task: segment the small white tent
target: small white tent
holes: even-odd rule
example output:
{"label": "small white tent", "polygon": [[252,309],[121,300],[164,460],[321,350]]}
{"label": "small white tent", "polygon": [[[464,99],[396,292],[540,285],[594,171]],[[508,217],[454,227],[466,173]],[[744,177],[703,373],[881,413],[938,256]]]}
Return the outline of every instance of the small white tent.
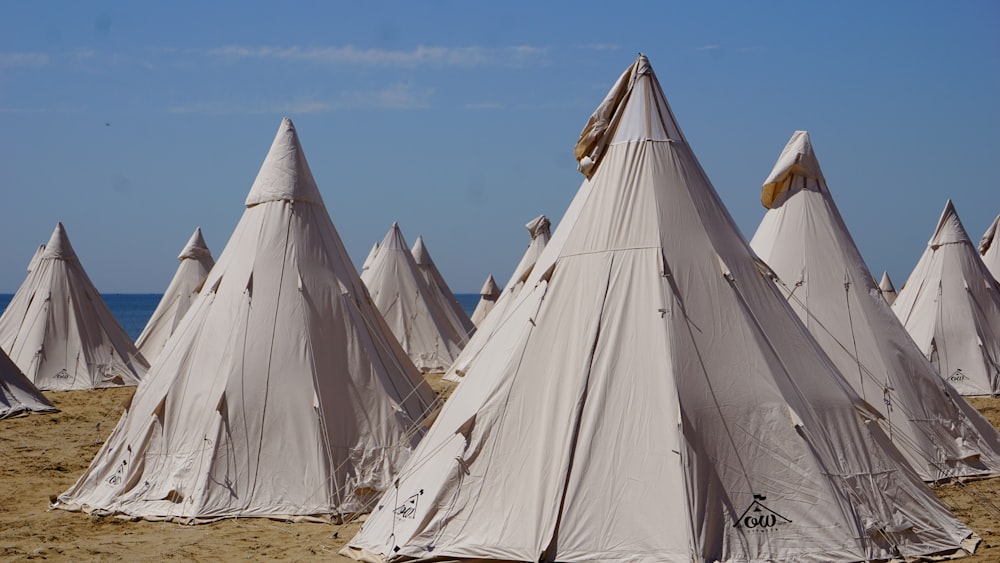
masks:
{"label": "small white tent", "polygon": [[423,372],[443,372],[457,357],[465,340],[448,320],[439,303],[436,292],[428,286],[411,253],[397,224],[393,223],[368,269],[363,272],[361,276],[374,302],[392,331],[417,368]]}
{"label": "small white tent", "polygon": [[943,211],[933,235],[909,278],[898,294],[892,308],[921,350],[945,379],[963,395],[1000,395],[1000,289],[973,245],[950,199]]}
{"label": "small white tent", "polygon": [[148,365],[106,305],[84,270],[68,239],[63,225],[58,223],[43,251],[30,262],[28,275],[0,319],[0,345],[28,378],[41,390],[73,390],[136,385],[148,369]]}
{"label": "small white tent", "polygon": [[31,412],[57,412],[58,410],[23,374],[4,352],[0,349],[0,419],[22,415]]}
{"label": "small white tent", "polygon": [[370,266],[379,249],[379,243],[375,242],[372,247],[363,264],[362,268],[362,272],[366,271]]}
{"label": "small white tent", "polygon": [[485,348],[510,348],[506,356],[474,364],[381,502],[342,553],[373,560],[580,561],[851,561],[888,559],[955,551],[971,534],[912,472],[875,424],[865,424],[866,417],[875,416],[836,371],[767,277],[720,201],[676,123],[645,55],[628,69],[585,130],[580,158],[588,175],[504,323]]}
{"label": "small white tent", "polygon": [[431,257],[422,236],[418,235],[411,252],[416,263],[428,286],[436,298],[441,309],[457,333],[463,336],[462,345],[466,343],[469,337],[475,330],[475,326],[466,312],[459,303]]}
{"label": "small white tent", "polygon": [[493,309],[501,293],[492,275],[489,275],[480,292],[481,297],[475,309],[471,318],[472,322],[478,326],[488,315]]}
{"label": "small white tent", "polygon": [[777,275],[776,284],[809,331],[858,394],[881,412],[880,422],[894,444],[923,479],[931,482],[960,477],[974,477],[1000,473],[1000,433],[946,383],[921,353],[882,296],[850,234],[826,182],[809,137],[807,131],[795,131],[764,184],[764,204],[767,210],[750,245]]}
{"label": "small white tent", "polygon": [[529,244],[488,316],[477,324],[477,330],[447,371],[443,379],[452,382],[459,382],[466,372],[477,359],[483,347],[490,339],[493,333],[501,326],[509,307],[514,301],[534,267],[536,262],[550,239],[550,220],[543,214],[529,221],[526,225],[530,238]]}
{"label": "small white tent", "polygon": [[886,270],[884,272],[878,287],[881,294],[887,303],[887,304],[891,306],[895,300],[897,295],[897,292]]}
{"label": "small white tent", "polygon": [[214,264],[211,254],[205,242],[200,227],[194,232],[178,257],[180,263],[171,281],[157,306],[136,342],[136,346],[150,364],[154,362],[198,294],[205,279]]}
{"label": "small white tent", "polygon": [[420,437],[419,424],[434,401],[432,392],[410,363],[372,305],[327,212],[290,119],[284,119],[246,200],[246,209],[200,293],[129,404],[118,425],[82,477],[55,504],[56,508],[194,522],[230,517],[328,518],[367,510],[370,502],[388,486]]}
{"label": "small white tent", "polygon": [[981,239],[978,249],[987,268],[991,273],[996,281],[1000,281],[1000,215],[998,215],[991,224]]}

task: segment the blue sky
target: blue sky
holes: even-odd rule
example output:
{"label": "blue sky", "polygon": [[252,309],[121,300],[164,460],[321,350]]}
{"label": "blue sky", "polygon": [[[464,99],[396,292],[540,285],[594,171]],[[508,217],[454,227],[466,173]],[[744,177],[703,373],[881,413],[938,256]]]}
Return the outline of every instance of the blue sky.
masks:
{"label": "blue sky", "polygon": [[741,229],[750,238],[764,213],[758,189],[793,130],[809,130],[832,192],[873,273],[887,268],[899,287],[922,251],[947,198],[951,197],[974,240],[1000,210],[1000,4],[993,2],[297,2],[1,2],[0,7],[0,292],[16,291],[32,253],[61,219],[90,276],[102,292],[161,292],[176,269],[176,256],[196,225],[202,227],[209,245],[218,256],[242,213],[244,198],[284,114],[293,119],[335,225],[357,265],[396,220],[410,243],[422,236],[455,292],[477,292],[488,272],[505,281],[528,241],[524,223],[542,212],[558,221],[581,181],[571,154],[580,129],[622,70],[642,51],[647,53],[689,141]]}

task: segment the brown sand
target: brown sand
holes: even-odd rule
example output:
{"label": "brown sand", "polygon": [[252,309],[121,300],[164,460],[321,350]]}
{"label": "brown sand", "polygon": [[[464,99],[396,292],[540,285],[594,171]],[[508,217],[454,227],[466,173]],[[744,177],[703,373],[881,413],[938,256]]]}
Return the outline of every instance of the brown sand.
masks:
{"label": "brown sand", "polygon": [[[46,394],[63,412],[0,421],[0,550],[0,561],[39,559],[58,561],[227,561],[231,560],[350,561],[336,554],[360,527],[357,523],[342,526],[326,524],[291,523],[261,519],[224,520],[210,524],[191,526],[162,522],[130,521],[48,509],[49,498],[66,490],[80,476],[118,420],[123,402],[133,392],[131,388]],[[1000,562],[1000,478],[939,487],[937,491],[944,502],[984,540],[975,556],[962,561]],[[996,425],[1000,425],[1000,399],[978,399],[971,402]],[[430,382],[437,392],[450,392],[450,386],[433,375]]]}

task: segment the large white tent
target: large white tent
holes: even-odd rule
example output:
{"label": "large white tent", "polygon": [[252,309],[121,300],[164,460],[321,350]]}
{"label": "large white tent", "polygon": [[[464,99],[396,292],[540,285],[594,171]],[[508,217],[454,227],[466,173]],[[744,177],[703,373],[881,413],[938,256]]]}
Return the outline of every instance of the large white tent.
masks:
{"label": "large white tent", "polygon": [[808,329],[855,391],[880,412],[882,428],[925,482],[957,478],[1000,474],[1000,433],[943,380],[923,355],[882,296],[833,199],[807,132],[795,131],[764,184],[762,201],[767,210],[750,245],[776,274],[775,283]]}
{"label": "large white tent", "polygon": [[42,390],[73,390],[136,385],[148,369],[148,365],[108,308],[89,278],[72,247],[62,224],[58,223],[44,249],[33,258],[26,278],[0,318],[0,346],[35,386]]}
{"label": "large white tent", "polygon": [[850,389],[778,293],[728,215],[676,123],[645,56],[640,56],[621,78],[586,128],[577,155],[588,175],[504,323],[485,347],[511,348],[504,357],[475,363],[389,491],[343,552],[371,560],[582,561],[859,561],[956,551],[970,533],[919,480],[870,417],[879,416]]}
{"label": "large white tent", "polygon": [[463,336],[462,346],[468,341],[468,337],[476,330],[467,312],[461,306],[431,257],[421,234],[417,238],[411,250],[411,253],[425,281],[437,300],[440,308],[457,333]]}
{"label": "large white tent", "polygon": [[1000,281],[1000,215],[998,215],[991,224],[981,239],[978,249],[984,262],[996,281]]}
{"label": "large white tent", "polygon": [[963,395],[1000,395],[1000,289],[973,245],[950,199],[943,211],[933,235],[913,271],[897,296],[892,308],[922,352],[928,357],[941,376]]}
{"label": "large white tent", "polygon": [[0,350],[0,419],[22,415],[31,412],[55,412],[59,410],[35,387],[2,350]]}
{"label": "large white tent", "polygon": [[491,273],[484,283],[480,291],[480,299],[475,309],[471,318],[472,322],[478,326],[489,314],[493,309],[501,293],[500,289],[497,285]]}
{"label": "large white tent", "polygon": [[367,510],[370,502],[386,489],[420,437],[418,427],[435,398],[393,338],[366,293],[327,212],[290,119],[284,119],[247,197],[244,213],[197,298],[132,399],[118,425],[81,478],[55,502],[58,508],[192,522],[228,517],[329,518]]}
{"label": "large white tent", "polygon": [[214,263],[199,226],[194,232],[178,257],[180,263],[171,281],[157,306],[136,342],[136,346],[149,363],[153,363],[198,294],[205,279]]}
{"label": "large white tent", "polygon": [[470,367],[477,359],[484,345],[491,339],[492,335],[503,323],[509,307],[514,301],[534,267],[536,262],[550,239],[550,220],[543,214],[529,221],[526,225],[530,238],[529,244],[487,317],[477,324],[477,330],[447,371],[443,379],[452,382],[459,382]]}
{"label": "large white tent", "polygon": [[891,279],[886,271],[884,271],[878,287],[881,295],[890,307],[894,302],[897,296],[897,292]]}
{"label": "large white tent", "polygon": [[441,307],[435,290],[428,286],[397,224],[393,223],[367,269],[362,272],[361,277],[368,289],[374,302],[392,331],[417,368],[424,372],[443,372],[457,357],[465,340],[464,335],[459,333],[448,319],[446,312]]}

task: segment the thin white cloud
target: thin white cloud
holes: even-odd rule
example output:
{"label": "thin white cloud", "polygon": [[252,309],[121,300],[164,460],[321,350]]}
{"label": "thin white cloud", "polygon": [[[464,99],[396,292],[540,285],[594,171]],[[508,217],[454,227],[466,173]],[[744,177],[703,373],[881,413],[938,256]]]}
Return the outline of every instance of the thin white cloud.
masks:
{"label": "thin white cloud", "polygon": [[334,104],[334,109],[387,109],[404,110],[425,109],[430,107],[430,99],[433,95],[433,89],[425,88],[418,88],[410,84],[394,84],[380,90],[349,92],[341,95]]}
{"label": "thin white cloud", "polygon": [[702,51],[713,50],[717,50],[722,48],[721,45],[715,44],[706,44],[708,45],[703,45],[696,48],[696,50]]}
{"label": "thin white cloud", "polygon": [[0,67],[12,67],[16,66],[29,67],[39,67],[44,66],[50,62],[50,56],[44,53],[26,52],[0,52]]}
{"label": "thin white cloud", "polygon": [[417,110],[430,107],[430,99],[433,95],[433,89],[422,89],[406,84],[394,84],[378,90],[344,92],[330,100],[311,99],[276,103],[265,103],[252,105],[215,102],[205,102],[167,107],[166,112],[176,114],[200,114],[221,115],[244,114],[297,114],[324,113],[343,110],[360,109]]}
{"label": "thin white cloud", "polygon": [[580,49],[599,50],[603,51],[610,50],[616,50],[621,49],[620,45],[608,43],[596,43],[592,44],[584,44],[576,47]]}
{"label": "thin white cloud", "polygon": [[298,46],[278,47],[252,47],[237,45],[230,45],[208,50],[209,55],[227,59],[261,59],[294,60],[330,64],[384,66],[401,67],[433,66],[442,67],[470,67],[488,65],[511,66],[524,66],[545,56],[546,48],[523,45],[494,48],[477,46],[457,47],[427,46],[422,45],[410,50],[389,50],[373,48],[359,48],[352,45],[305,47]]}

